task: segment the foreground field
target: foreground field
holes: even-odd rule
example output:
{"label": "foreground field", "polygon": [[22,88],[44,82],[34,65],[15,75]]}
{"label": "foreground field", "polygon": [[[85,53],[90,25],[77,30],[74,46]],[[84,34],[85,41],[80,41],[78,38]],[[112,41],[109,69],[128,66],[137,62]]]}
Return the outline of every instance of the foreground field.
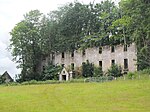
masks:
{"label": "foreground field", "polygon": [[0,86],[0,112],[150,112],[150,79],[146,79],[148,80],[136,80],[120,81],[116,81],[101,83],[77,83],[63,84],[41,85],[16,86]]}

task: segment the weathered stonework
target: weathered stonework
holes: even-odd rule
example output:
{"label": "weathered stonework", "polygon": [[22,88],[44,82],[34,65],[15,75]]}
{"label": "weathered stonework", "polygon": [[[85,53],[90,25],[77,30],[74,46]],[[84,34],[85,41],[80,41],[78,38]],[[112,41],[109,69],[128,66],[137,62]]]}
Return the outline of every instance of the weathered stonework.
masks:
{"label": "weathered stonework", "polygon": [[100,60],[102,63],[102,69],[103,71],[107,71],[107,69],[111,67],[112,63],[112,60],[116,61],[115,62],[115,64],[122,65],[120,66],[124,69],[125,64],[124,60],[127,59],[128,71],[136,71],[137,69],[136,65],[136,61],[135,60],[137,59],[136,52],[136,45],[133,43],[128,46],[127,47],[127,51],[124,51],[124,45],[120,45],[114,46],[114,52],[111,52],[111,48],[110,46],[106,46],[102,47],[102,53],[99,53],[99,47],[89,48],[85,50],[85,55],[83,55],[82,50],[78,50],[74,51],[74,56],[72,57],[70,52],[65,52],[64,54],[64,58],[62,58],[62,54],[55,54],[55,58],[53,59],[53,63],[56,64],[64,64],[65,67],[70,67],[73,62],[75,68],[78,67],[82,66],[82,62],[86,62],[86,60],[89,60],[89,62],[95,64],[93,65],[99,66]]}

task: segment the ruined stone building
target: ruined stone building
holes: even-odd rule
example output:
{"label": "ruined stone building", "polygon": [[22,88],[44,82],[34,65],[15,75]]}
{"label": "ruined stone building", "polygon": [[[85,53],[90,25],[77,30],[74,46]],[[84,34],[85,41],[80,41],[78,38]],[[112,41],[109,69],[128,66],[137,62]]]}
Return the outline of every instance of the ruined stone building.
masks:
{"label": "ruined stone building", "polygon": [[121,66],[124,72],[125,71],[132,71],[132,72],[137,70],[136,61],[137,58],[136,53],[136,45],[133,43],[129,45],[124,45],[108,46],[98,47],[88,48],[84,50],[77,50],[73,52],[66,52],[51,54],[50,58],[48,58],[44,59],[43,64],[43,66],[51,59],[56,66],[56,64],[64,66],[66,68],[70,68],[72,65],[74,68],[75,71],[78,67],[81,67],[83,62],[86,62],[86,60],[89,60],[89,62],[94,64],[96,66],[101,66],[103,71],[107,71],[107,69],[111,67],[112,64],[117,64]]}
{"label": "ruined stone building", "polygon": [[13,80],[10,75],[9,75],[7,71],[6,70],[2,76],[1,75],[2,79],[4,79],[5,84],[6,83],[11,82],[13,82]]}

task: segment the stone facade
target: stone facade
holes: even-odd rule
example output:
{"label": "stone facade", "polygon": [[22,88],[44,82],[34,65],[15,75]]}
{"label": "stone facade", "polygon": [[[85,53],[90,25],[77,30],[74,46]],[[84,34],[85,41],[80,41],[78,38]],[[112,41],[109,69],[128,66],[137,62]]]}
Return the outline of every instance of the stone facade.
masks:
{"label": "stone facade", "polygon": [[71,66],[71,64],[73,65],[75,69],[78,67],[82,66],[82,62],[86,62],[86,60],[89,60],[89,62],[94,64],[96,66],[101,66],[103,71],[107,71],[107,69],[111,67],[112,63],[114,63],[119,65],[124,69],[122,70],[126,69],[128,71],[132,71],[132,72],[137,70],[136,63],[137,56],[136,55],[136,45],[133,43],[127,46],[122,45],[112,46],[114,47],[108,46],[104,46],[101,48],[97,47],[91,48],[86,49],[85,51],[81,50],[77,50],[72,53],[68,52],[63,53],[55,54],[53,58],[53,64],[62,64],[67,68]]}

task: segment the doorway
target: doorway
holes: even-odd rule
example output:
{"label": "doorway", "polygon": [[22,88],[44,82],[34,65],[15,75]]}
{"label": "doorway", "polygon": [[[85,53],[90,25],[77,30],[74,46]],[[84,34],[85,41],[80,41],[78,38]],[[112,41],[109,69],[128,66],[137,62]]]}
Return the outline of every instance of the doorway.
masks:
{"label": "doorway", "polygon": [[66,75],[62,75],[62,80],[65,80],[66,82]]}

